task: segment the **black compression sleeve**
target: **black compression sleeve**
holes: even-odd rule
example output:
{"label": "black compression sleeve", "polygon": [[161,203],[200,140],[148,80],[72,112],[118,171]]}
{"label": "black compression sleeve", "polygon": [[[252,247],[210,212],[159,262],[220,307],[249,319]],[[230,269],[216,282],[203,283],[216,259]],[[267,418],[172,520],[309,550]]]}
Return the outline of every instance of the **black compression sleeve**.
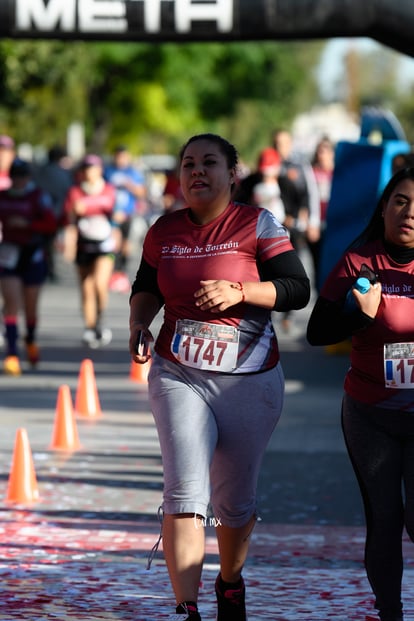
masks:
{"label": "black compression sleeve", "polygon": [[359,308],[350,313],[344,313],[342,304],[329,301],[322,297],[318,297],[310,317],[307,328],[307,340],[312,345],[328,345],[338,343],[349,337],[356,332],[370,326],[375,320],[362,312]]}
{"label": "black compression sleeve", "polygon": [[157,270],[150,266],[142,257],[140,265],[137,271],[135,279],[132,285],[130,300],[137,292],[146,292],[154,295],[160,300],[160,309],[164,304],[164,299],[157,283]]}
{"label": "black compression sleeve", "polygon": [[260,276],[262,281],[272,281],[277,291],[277,296],[274,310],[283,312],[291,310],[303,308],[309,302],[310,296],[310,281],[301,262],[298,257],[296,252],[292,250],[270,259],[264,263],[258,266]]}

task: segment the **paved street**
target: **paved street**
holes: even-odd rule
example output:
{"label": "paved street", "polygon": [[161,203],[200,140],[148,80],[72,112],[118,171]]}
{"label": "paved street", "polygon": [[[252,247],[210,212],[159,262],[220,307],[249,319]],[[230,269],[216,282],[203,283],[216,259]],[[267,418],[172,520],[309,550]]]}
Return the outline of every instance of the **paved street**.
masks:
{"label": "paved street", "polygon": [[[39,338],[43,359],[36,370],[25,368],[22,377],[13,378],[0,375],[0,413],[3,425],[0,440],[0,516],[0,620],[146,621],[169,618],[173,599],[160,546],[149,572],[146,567],[148,555],[158,536],[157,510],[161,500],[162,470],[156,433],[148,407],[146,384],[131,380],[127,340],[128,295],[111,293],[107,324],[113,329],[114,339],[106,349],[88,350],[81,345],[82,324],[79,307],[79,296],[72,267],[59,264],[60,283],[46,285],[42,299]],[[329,355],[321,348],[310,348],[303,339],[309,309],[295,313],[294,334],[280,336],[287,391],[284,413],[264,459],[259,489],[259,507],[261,518],[253,534],[249,560],[245,570],[249,621],[375,620],[372,598],[362,566],[364,534],[362,506],[344,447],[339,422],[343,377],[348,364],[347,357]],[[51,446],[59,389],[68,384],[74,401],[83,360],[92,360],[101,412],[100,417],[76,416],[75,423],[81,447],[71,452],[59,450]],[[8,503],[6,497],[17,429],[27,430],[40,499],[30,504]],[[213,588],[218,559],[213,527],[207,527],[207,554],[199,605],[204,621],[215,619]],[[408,621],[414,618],[414,554],[407,542],[404,602]]]}

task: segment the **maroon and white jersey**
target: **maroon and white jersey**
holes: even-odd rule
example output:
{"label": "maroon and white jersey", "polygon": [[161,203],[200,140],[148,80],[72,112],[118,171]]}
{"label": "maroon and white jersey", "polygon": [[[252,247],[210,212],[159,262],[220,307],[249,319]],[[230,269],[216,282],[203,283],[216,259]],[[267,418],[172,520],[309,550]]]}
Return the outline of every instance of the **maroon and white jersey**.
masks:
{"label": "maroon and white jersey", "polygon": [[[185,334],[213,335],[219,340],[227,341],[228,349],[224,356],[237,350],[233,368],[224,362],[220,369],[220,356],[213,361],[212,349],[199,354],[207,357],[207,363],[202,367],[218,371],[237,373],[257,372],[271,368],[279,361],[278,343],[271,322],[271,314],[269,310],[243,303],[231,307],[219,315],[202,310],[195,305],[194,292],[200,288],[200,281],[224,279],[234,282],[260,282],[258,265],[284,252],[293,250],[287,231],[267,210],[231,202],[226,210],[212,221],[204,225],[195,224],[189,217],[189,209],[183,209],[160,217],[149,230],[144,243],[143,258],[148,264],[157,270],[158,286],[164,298],[165,304],[164,322],[154,349],[163,357],[176,362],[187,355]],[[231,341],[232,333],[237,340],[237,347]]]}
{"label": "maroon and white jersey", "polygon": [[12,243],[21,246],[30,245],[34,246],[43,244],[46,235],[55,233],[57,225],[50,196],[30,183],[25,190],[17,192],[12,189],[0,191],[0,221],[2,233],[2,242]]}
{"label": "maroon and white jersey", "polygon": [[[71,187],[67,194],[64,205],[64,224],[76,224],[78,231],[78,237],[77,246],[80,251],[92,254],[110,253],[114,251],[115,243],[112,234],[112,216],[116,202],[116,191],[114,186],[107,182],[103,182],[97,191],[88,191],[87,184],[80,184]],[[76,214],[75,207],[76,203],[81,203],[83,210],[82,216]]]}
{"label": "maroon and white jersey", "polygon": [[115,205],[115,189],[112,184],[104,183],[100,192],[93,193],[89,193],[80,185],[72,186],[69,190],[65,200],[64,211],[67,223],[80,218],[73,216],[73,206],[76,201],[81,201],[85,209],[83,217],[102,215],[111,216]]}
{"label": "maroon and white jersey", "polygon": [[344,297],[347,291],[353,286],[363,264],[369,266],[377,276],[382,288],[382,299],[375,319],[371,325],[353,334],[352,341],[351,365],[345,379],[345,390],[352,397],[359,401],[385,408],[414,411],[414,261],[403,264],[395,262],[387,254],[381,241],[373,241],[355,250],[349,251],[340,261],[324,283],[320,296],[334,302]]}

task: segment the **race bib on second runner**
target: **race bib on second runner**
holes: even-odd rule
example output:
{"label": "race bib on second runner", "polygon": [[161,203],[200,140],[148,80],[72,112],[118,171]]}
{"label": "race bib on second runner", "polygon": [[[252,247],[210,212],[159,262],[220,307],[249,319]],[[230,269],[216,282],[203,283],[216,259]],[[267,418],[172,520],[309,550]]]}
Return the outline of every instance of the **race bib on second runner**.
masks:
{"label": "race bib on second runner", "polygon": [[224,372],[231,372],[236,368],[238,351],[239,335],[237,328],[225,325],[207,323],[189,320],[177,320],[176,329],[171,345],[171,350],[176,359],[183,365],[204,370]]}
{"label": "race bib on second runner", "polygon": [[8,242],[0,243],[0,266],[9,269],[14,269],[17,265],[19,260],[20,254],[20,248],[16,245]]}
{"label": "race bib on second runner", "polygon": [[384,361],[385,387],[403,389],[414,389],[414,343],[388,343],[384,345]]}

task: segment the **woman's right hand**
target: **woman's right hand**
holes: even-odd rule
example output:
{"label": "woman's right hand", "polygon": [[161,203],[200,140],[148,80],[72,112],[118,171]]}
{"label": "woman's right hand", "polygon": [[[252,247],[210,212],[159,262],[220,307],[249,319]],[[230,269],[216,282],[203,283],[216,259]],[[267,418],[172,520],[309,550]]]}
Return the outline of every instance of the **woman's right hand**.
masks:
{"label": "woman's right hand", "polygon": [[146,363],[151,357],[150,345],[154,340],[152,335],[148,328],[144,324],[136,322],[131,324],[130,325],[129,350],[133,360],[137,363],[142,364]]}

